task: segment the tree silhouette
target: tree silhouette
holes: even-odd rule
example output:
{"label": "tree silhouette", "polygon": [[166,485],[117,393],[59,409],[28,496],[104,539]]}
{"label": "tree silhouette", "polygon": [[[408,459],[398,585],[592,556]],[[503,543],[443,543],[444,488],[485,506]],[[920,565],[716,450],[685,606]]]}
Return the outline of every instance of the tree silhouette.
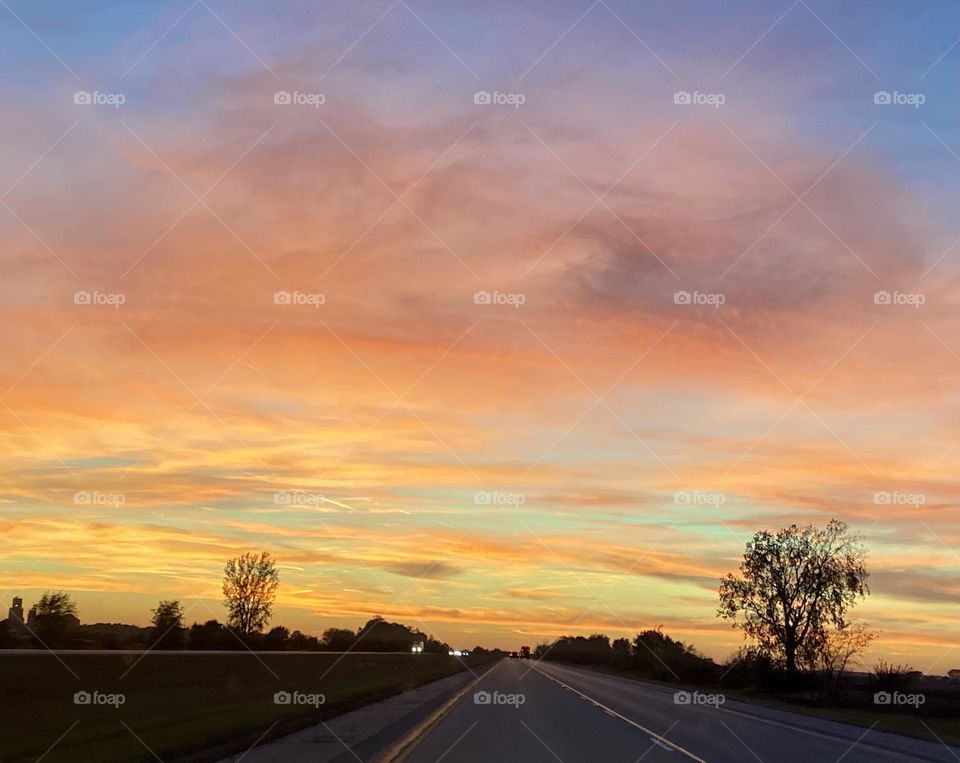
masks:
{"label": "tree silhouette", "polygon": [[53,647],[60,647],[65,645],[74,635],[79,622],[77,618],[77,608],[69,593],[59,592],[45,592],[35,607],[33,613],[34,628],[37,636],[47,645]]}
{"label": "tree silhouette", "polygon": [[152,636],[156,641],[155,648],[163,649],[178,648],[182,646],[183,636],[183,627],[182,620],[184,611],[180,602],[176,600],[161,600],[156,609],[151,610],[152,614],[151,623],[154,629]]}
{"label": "tree silhouette", "polygon": [[333,627],[325,630],[322,636],[322,643],[325,649],[332,651],[346,651],[350,650],[357,638],[357,634],[348,629],[338,628]]}
{"label": "tree silhouette", "polygon": [[276,651],[285,650],[288,646],[290,635],[289,629],[284,626],[275,626],[266,635],[263,640],[263,645],[265,649]]}
{"label": "tree silhouette", "polygon": [[790,526],[781,530],[757,532],[747,544],[739,575],[728,574],[720,583],[718,616],[732,620],[733,627],[741,629],[765,651],[783,658],[789,672],[796,672],[799,662],[811,666],[827,646],[830,626],[840,631],[847,627],[846,612],[855,602],[869,593],[866,581],[868,576],[864,563],[865,553],[858,537],[849,535],[847,525],[839,520],[831,520],[824,528]]}
{"label": "tree silhouette", "polygon": [[272,607],[279,582],[279,575],[269,552],[263,552],[258,556],[252,553],[247,553],[237,558],[229,560],[225,566],[223,584],[224,603],[229,613],[229,624],[243,635],[258,633],[270,619]]}

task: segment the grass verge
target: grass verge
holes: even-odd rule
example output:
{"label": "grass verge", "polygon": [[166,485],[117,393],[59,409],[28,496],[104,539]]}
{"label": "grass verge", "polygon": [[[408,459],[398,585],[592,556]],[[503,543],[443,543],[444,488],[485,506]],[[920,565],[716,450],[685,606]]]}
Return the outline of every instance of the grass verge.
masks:
{"label": "grass verge", "polygon": [[[463,670],[463,662],[447,655],[363,654],[342,656],[322,653],[254,654],[184,654],[152,652],[134,665],[140,655],[62,655],[63,664],[50,653],[25,656],[0,654],[0,760],[11,762],[43,759],[45,763],[72,763],[79,760],[147,761],[179,759],[208,760],[212,749],[217,756],[249,748],[269,729],[268,740],[354,708]],[[320,706],[274,703],[274,694],[281,691],[324,696]],[[124,696],[120,705],[74,704],[75,692]]]}

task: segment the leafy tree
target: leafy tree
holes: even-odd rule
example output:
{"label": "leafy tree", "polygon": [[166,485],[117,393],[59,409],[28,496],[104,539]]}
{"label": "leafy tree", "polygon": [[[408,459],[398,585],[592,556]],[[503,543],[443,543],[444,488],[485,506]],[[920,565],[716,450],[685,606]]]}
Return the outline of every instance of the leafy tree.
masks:
{"label": "leafy tree", "polygon": [[183,643],[183,625],[182,621],[184,610],[180,602],[176,600],[161,600],[156,608],[152,610],[151,623],[153,627],[152,637],[155,641],[155,648],[162,649],[180,648]]}
{"label": "leafy tree", "polygon": [[578,664],[608,664],[610,660],[611,647],[609,638],[603,634],[594,634],[588,637],[578,636],[567,636],[557,639],[545,654],[549,654],[550,659]]}
{"label": "leafy tree", "polygon": [[243,647],[232,637],[226,628],[216,620],[209,620],[203,624],[195,623],[191,626],[188,636],[188,644],[190,649],[201,650],[238,649]]}
{"label": "leafy tree", "polygon": [[375,616],[362,626],[356,638],[359,648],[371,651],[388,651],[409,652],[412,644],[416,641],[426,641],[426,637],[421,633],[399,623],[389,622],[380,616]]}
{"label": "leafy tree", "polygon": [[77,608],[69,593],[59,592],[45,592],[36,606],[34,612],[34,630],[38,638],[49,647],[63,647],[74,637],[78,627]]}
{"label": "leafy tree", "polygon": [[424,642],[424,653],[448,654],[451,649],[450,645],[437,639],[431,634],[426,636],[418,630],[412,630],[415,640],[420,640]]}
{"label": "leafy tree", "polygon": [[224,603],[229,613],[229,624],[242,635],[247,636],[260,632],[269,620],[279,581],[279,575],[269,552],[263,552],[259,555],[247,553],[237,558],[229,560],[225,566],[223,584]]}
{"label": "leafy tree", "polygon": [[276,626],[269,631],[264,638],[264,647],[269,650],[278,651],[286,649],[290,638],[290,632],[285,626]]}
{"label": "leafy tree", "polygon": [[290,636],[287,646],[287,650],[306,651],[315,651],[319,648],[318,639],[314,636],[307,636],[298,630],[295,630]]}
{"label": "leafy tree", "polygon": [[824,528],[791,526],[775,531],[760,531],[747,543],[739,575],[728,574],[720,583],[718,616],[732,620],[733,627],[739,628],[763,650],[776,657],[782,656],[788,671],[794,674],[800,664],[813,665],[827,644],[830,625],[840,632],[847,627],[846,615],[849,608],[868,593],[865,553],[858,537],[850,535],[846,524],[832,519]]}
{"label": "leafy tree", "polygon": [[654,629],[648,629],[637,634],[633,641],[633,668],[656,679],[667,681],[673,680],[698,681],[709,680],[717,674],[717,666],[713,661],[699,654],[693,645],[676,640],[661,631],[661,625]]}
{"label": "leafy tree", "polygon": [[618,669],[626,669],[631,665],[632,651],[630,641],[626,638],[617,638],[612,642],[611,651],[611,665]]}
{"label": "leafy tree", "polygon": [[348,629],[338,628],[330,628],[323,632],[322,643],[324,649],[330,651],[349,651],[353,645],[357,638],[357,634]]}

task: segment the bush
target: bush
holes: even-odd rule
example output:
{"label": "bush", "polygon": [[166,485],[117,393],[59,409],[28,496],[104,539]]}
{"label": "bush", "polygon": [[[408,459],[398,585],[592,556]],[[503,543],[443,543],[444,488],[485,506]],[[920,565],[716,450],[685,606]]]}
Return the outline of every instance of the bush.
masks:
{"label": "bush", "polygon": [[911,678],[909,674],[914,671],[910,665],[895,665],[882,660],[872,668],[870,680],[870,687],[873,692],[886,691],[890,692],[907,690],[911,683]]}
{"label": "bush", "polygon": [[722,685],[729,688],[760,688],[769,682],[771,674],[777,670],[773,660],[769,654],[756,647],[750,646],[739,647],[724,664],[724,672],[721,678]]}

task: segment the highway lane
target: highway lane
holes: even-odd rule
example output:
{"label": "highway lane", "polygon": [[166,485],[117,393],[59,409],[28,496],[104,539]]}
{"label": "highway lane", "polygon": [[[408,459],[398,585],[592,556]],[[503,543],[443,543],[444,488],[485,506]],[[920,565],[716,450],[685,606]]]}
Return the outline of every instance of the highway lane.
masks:
{"label": "highway lane", "polygon": [[[692,759],[662,746],[661,742],[622,720],[592,706],[573,693],[562,689],[551,679],[535,670],[523,676],[532,661],[504,660],[493,668],[401,760],[407,763],[520,763],[549,763],[577,761],[612,763],[619,761],[634,763],[640,758],[646,763],[684,763]],[[509,698],[520,696],[523,700],[510,703]]]}
{"label": "highway lane", "polygon": [[[720,707],[677,703],[671,688],[553,663],[504,660],[489,672],[458,704],[420,739],[404,759],[416,763],[500,761],[561,761],[648,762],[701,760],[713,763],[811,763],[818,761],[853,763],[893,763],[907,761],[954,763],[960,758],[960,749],[730,700]],[[486,704],[484,694],[475,699],[475,692],[485,692],[492,700]]]}

